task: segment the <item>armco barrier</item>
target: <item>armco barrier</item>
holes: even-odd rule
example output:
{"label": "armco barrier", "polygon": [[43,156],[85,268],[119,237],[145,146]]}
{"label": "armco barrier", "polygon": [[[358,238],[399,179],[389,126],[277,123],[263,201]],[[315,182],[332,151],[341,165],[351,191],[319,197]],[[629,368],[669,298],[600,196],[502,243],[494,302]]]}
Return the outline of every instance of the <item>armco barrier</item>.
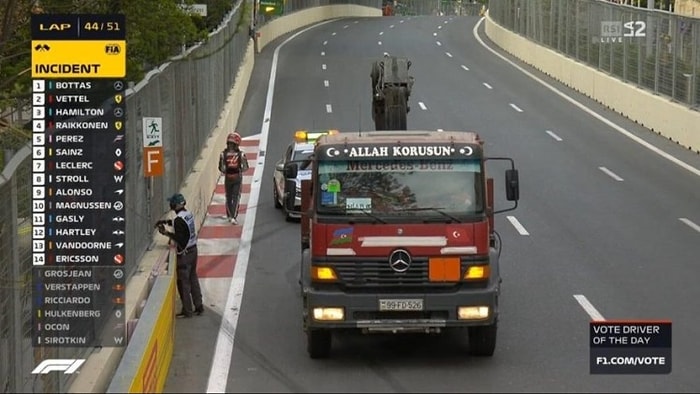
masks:
{"label": "armco barrier", "polygon": [[355,5],[345,4],[343,5],[333,5],[310,8],[298,11],[286,16],[270,21],[260,28],[258,32],[258,51],[260,51],[269,43],[279,37],[287,33],[320,21],[336,18],[345,17],[379,17],[383,15],[381,9],[377,8]]}
{"label": "armco barrier", "polygon": [[502,27],[490,19],[487,14],[485,30],[488,37],[507,52],[571,88],[586,95],[616,112],[695,152],[700,153],[700,113],[661,97],[655,95],[587,66],[550,49],[539,45]]}

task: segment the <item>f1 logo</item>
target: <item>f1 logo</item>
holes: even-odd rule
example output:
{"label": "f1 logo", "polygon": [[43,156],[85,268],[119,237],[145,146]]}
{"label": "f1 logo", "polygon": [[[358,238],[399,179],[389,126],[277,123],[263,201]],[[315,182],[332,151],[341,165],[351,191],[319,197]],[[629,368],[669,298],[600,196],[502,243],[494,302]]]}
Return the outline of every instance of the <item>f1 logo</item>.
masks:
{"label": "f1 logo", "polygon": [[66,374],[72,374],[76,372],[86,360],[84,359],[48,359],[41,362],[32,372],[32,374],[47,374],[51,372],[57,371],[58,372],[62,371]]}

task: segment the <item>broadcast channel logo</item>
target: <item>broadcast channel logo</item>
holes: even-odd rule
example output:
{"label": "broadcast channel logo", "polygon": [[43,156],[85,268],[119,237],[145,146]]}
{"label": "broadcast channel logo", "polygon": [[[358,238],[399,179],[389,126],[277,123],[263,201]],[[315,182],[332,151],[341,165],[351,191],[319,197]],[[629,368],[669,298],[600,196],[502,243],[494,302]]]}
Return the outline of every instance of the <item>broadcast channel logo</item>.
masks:
{"label": "broadcast channel logo", "polygon": [[32,372],[32,374],[47,374],[54,371],[59,372],[63,371],[65,375],[66,374],[72,374],[77,372],[77,371],[82,365],[86,360],[84,359],[48,359],[41,362]]}
{"label": "broadcast channel logo", "polygon": [[621,43],[623,39],[628,37],[632,38],[641,37],[646,37],[646,22],[642,21],[630,21],[626,22],[616,21],[601,21],[600,37],[593,37],[595,42],[597,38],[597,42],[604,43]]}

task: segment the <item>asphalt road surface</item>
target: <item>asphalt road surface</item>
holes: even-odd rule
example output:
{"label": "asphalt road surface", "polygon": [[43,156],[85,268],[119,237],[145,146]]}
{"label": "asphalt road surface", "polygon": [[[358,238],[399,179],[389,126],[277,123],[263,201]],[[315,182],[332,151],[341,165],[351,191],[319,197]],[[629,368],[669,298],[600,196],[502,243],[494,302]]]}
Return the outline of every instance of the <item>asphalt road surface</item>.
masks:
{"label": "asphalt road surface", "polygon": [[[320,24],[297,35],[280,47],[276,64],[273,60],[275,48],[291,35],[278,39],[259,56],[239,129],[254,131],[269,127],[264,171],[239,318],[226,385],[227,392],[501,392],[508,391],[687,392],[700,390],[700,318],[700,263],[700,172],[700,157],[631,122],[521,64],[514,62],[591,110],[585,111],[552,91],[482,45],[473,31],[491,48],[477,17],[348,18]],[[281,212],[273,207],[272,176],[274,162],[282,155],[295,130],[305,128],[372,129],[370,78],[371,63],[386,53],[410,58],[415,82],[409,102],[408,129],[475,130],[485,138],[487,155],[513,157],[520,172],[521,200],[518,209],[496,217],[496,227],[503,239],[501,315],[496,353],[492,358],[474,358],[466,353],[467,339],[459,336],[344,336],[334,339],[331,359],[311,361],[306,352],[306,341],[301,326],[301,303],[297,282],[300,261],[299,224],[286,222]],[[673,321],[673,371],[667,375],[590,375],[589,370],[589,323],[592,318]],[[269,73],[273,64],[276,68],[275,88],[268,126],[263,126]],[[657,148],[693,167],[686,168],[651,150]],[[496,167],[496,184],[503,183],[502,170]]]}

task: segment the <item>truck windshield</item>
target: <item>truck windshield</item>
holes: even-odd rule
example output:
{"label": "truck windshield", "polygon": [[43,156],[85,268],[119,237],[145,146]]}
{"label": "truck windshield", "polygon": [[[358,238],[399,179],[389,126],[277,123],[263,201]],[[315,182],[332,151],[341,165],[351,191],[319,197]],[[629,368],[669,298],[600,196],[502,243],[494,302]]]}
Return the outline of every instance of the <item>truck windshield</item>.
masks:
{"label": "truck windshield", "polygon": [[412,160],[338,161],[318,161],[318,180],[317,185],[318,213],[338,214],[340,212],[347,214],[367,215],[361,211],[383,216],[426,215],[441,215],[438,211],[447,212],[453,215],[483,213],[483,181],[479,160]]}

